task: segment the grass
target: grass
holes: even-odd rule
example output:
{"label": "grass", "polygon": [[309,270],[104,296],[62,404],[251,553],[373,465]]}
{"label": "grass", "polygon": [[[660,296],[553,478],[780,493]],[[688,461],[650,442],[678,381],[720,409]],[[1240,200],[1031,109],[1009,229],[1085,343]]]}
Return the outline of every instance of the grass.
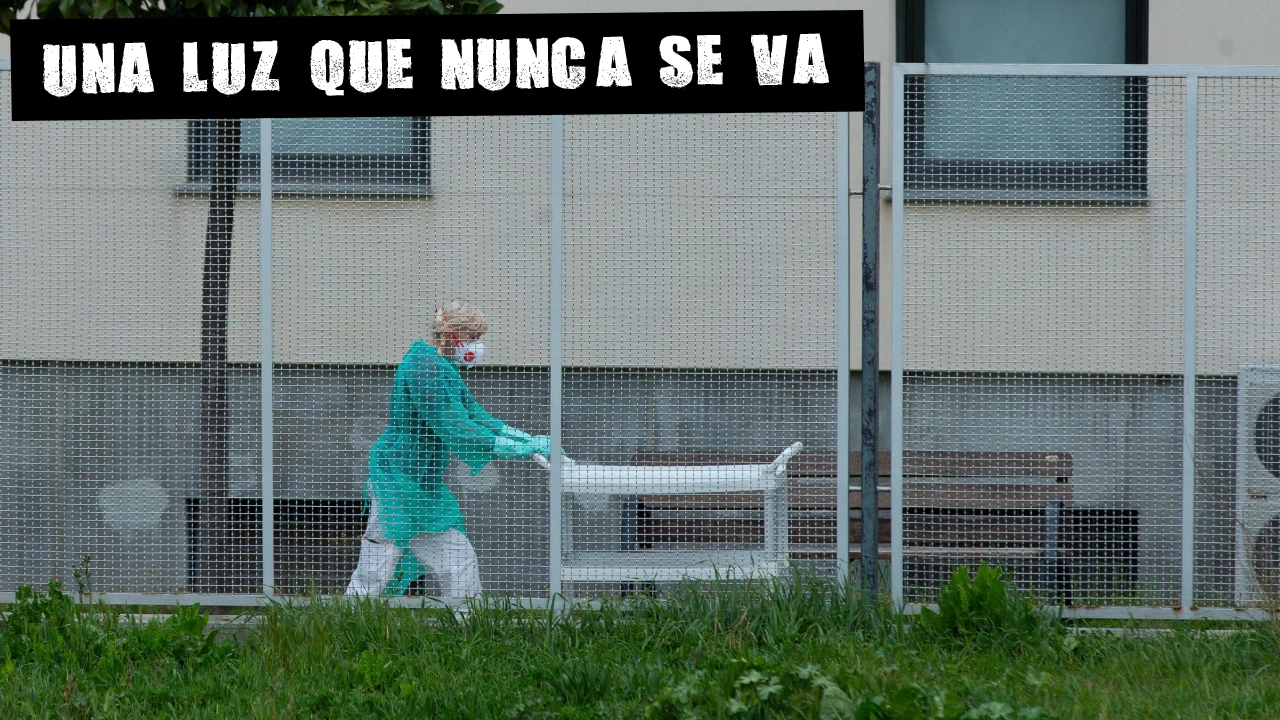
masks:
{"label": "grass", "polygon": [[1280,632],[1270,625],[1244,625],[1238,634],[1207,634],[1191,623],[1159,636],[1074,635],[1045,613],[1028,612],[1027,601],[1005,584],[996,571],[980,569],[975,578],[959,572],[941,592],[939,613],[909,625],[907,619],[809,577],[764,585],[724,584],[552,616],[498,606],[475,609],[463,622],[449,611],[391,609],[372,601],[263,608],[258,624],[238,641],[205,632],[205,617],[192,608],[142,627],[103,608],[81,609],[66,594],[25,592],[0,634],[0,717],[649,718],[813,718],[824,720],[1083,718],[1274,718],[1280,715]]}

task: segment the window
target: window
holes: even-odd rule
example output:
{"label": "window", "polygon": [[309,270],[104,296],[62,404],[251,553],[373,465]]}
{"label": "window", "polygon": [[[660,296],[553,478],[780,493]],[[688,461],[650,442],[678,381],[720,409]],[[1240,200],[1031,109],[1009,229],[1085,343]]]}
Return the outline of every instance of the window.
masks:
{"label": "window", "polygon": [[[430,171],[430,125],[428,117],[390,117],[386,118],[329,118],[277,119],[272,122],[273,160],[273,189],[275,193],[330,194],[426,195],[429,191]],[[188,127],[188,190],[208,190],[215,147],[214,120],[191,120]],[[256,192],[259,176],[260,119],[242,120],[239,187],[241,191]]]}
{"label": "window", "polygon": [[[908,198],[929,199],[1143,200],[1147,194],[1147,78],[1114,77],[1027,77],[919,76],[906,79],[904,181]],[[1020,0],[898,0],[898,60],[907,62],[1144,64],[1147,60],[1147,0],[1055,0],[1049,3]]]}

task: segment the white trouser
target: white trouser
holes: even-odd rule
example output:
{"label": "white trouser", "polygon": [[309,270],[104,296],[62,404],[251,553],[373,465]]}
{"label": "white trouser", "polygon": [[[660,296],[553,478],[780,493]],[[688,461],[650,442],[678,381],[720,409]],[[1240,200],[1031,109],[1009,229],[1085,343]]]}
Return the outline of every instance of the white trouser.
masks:
{"label": "white trouser", "polygon": [[[443,596],[447,598],[460,599],[478,596],[482,590],[479,577],[477,556],[471,544],[464,534],[454,528],[441,533],[423,533],[412,538],[407,545],[424,566],[438,578]],[[380,595],[393,578],[402,550],[385,537],[378,519],[378,504],[371,499],[367,529],[361,540],[361,550],[358,563],[345,594],[363,596]]]}

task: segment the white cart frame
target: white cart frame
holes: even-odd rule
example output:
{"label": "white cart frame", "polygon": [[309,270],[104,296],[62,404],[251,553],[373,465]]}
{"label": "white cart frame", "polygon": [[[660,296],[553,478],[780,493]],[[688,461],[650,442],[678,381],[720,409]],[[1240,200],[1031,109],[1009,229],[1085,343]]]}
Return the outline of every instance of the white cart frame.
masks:
{"label": "white cart frame", "polygon": [[[560,488],[561,495],[618,496],[651,495],[698,495],[751,492],[763,492],[764,543],[760,550],[677,551],[629,551],[575,550],[571,522],[563,522],[562,537],[561,582],[671,582],[686,579],[711,579],[715,577],[778,577],[789,569],[789,551],[786,465],[804,446],[798,442],[787,447],[772,463],[704,466],[614,466],[583,464],[562,457]],[[550,462],[538,455],[538,462],[549,468]]]}

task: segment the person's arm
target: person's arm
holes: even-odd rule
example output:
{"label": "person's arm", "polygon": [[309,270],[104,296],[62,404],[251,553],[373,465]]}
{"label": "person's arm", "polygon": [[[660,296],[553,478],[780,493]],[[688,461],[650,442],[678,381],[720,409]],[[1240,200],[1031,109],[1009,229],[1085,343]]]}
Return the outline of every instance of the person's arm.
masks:
{"label": "person's arm", "polygon": [[447,450],[468,465],[472,475],[476,474],[495,458],[511,459],[526,456],[532,452],[527,443],[521,443],[501,436],[493,430],[474,420],[461,395],[454,386],[445,379],[440,372],[418,357],[410,375],[409,389],[414,406],[435,434],[441,438]]}
{"label": "person's arm", "polygon": [[535,453],[545,456],[550,456],[550,439],[545,436],[535,436],[509,425],[488,413],[475,399],[468,389],[464,387],[462,392],[463,396],[463,402],[471,414],[472,420],[478,424],[491,430],[501,437],[508,438],[520,443],[532,443]]}
{"label": "person's arm", "polygon": [[467,410],[472,421],[479,425],[488,429],[492,432],[508,437],[519,438],[522,434],[526,440],[529,436],[509,426],[486,411],[478,402],[468,388],[463,387],[461,393],[461,402]]}

